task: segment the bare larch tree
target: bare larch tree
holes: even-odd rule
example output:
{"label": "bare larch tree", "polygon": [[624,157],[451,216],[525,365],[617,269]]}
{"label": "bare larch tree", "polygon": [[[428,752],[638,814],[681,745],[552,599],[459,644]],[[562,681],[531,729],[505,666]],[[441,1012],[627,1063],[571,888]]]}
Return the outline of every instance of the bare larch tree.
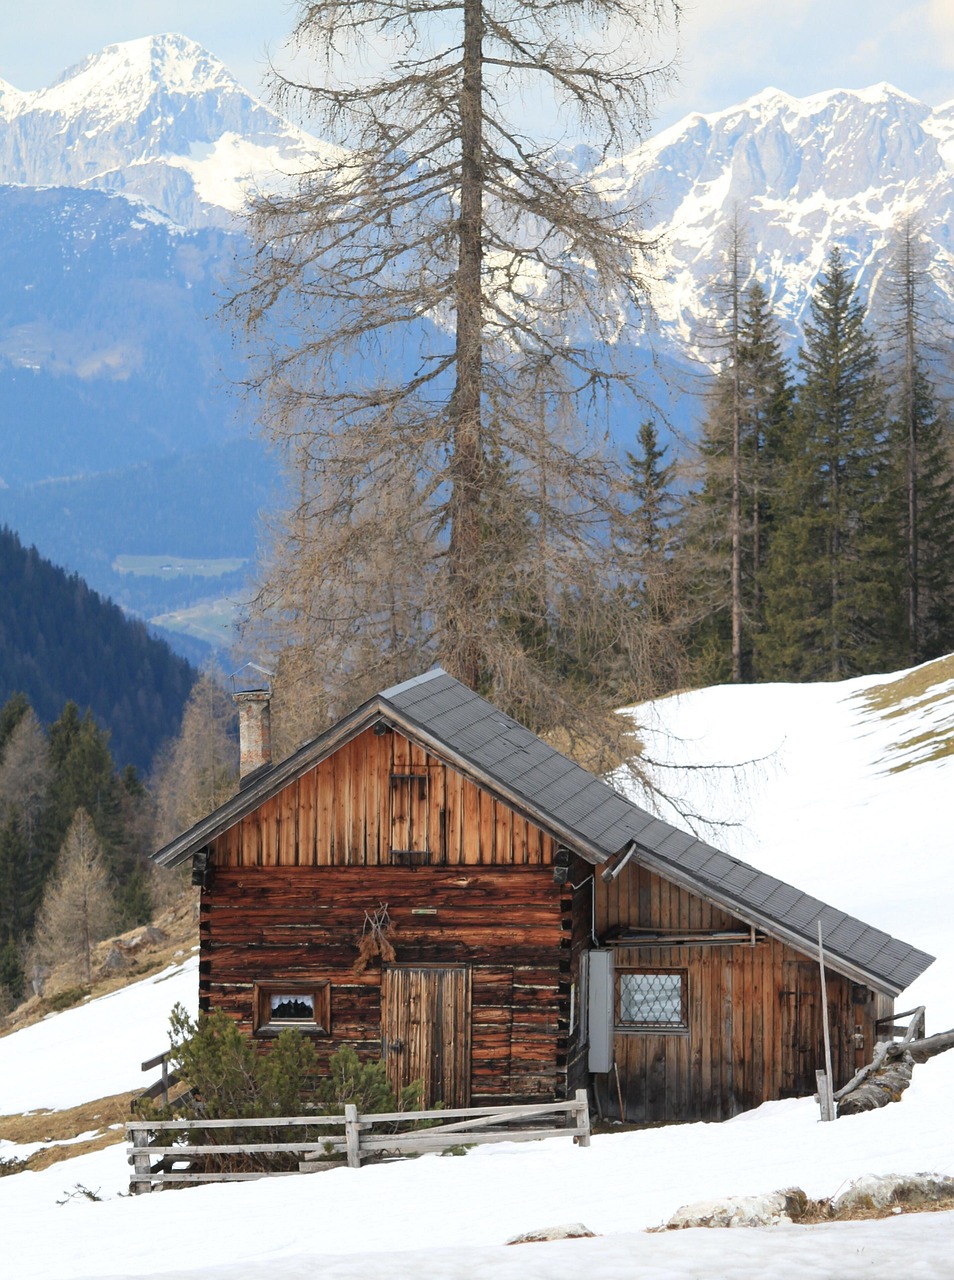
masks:
{"label": "bare larch tree", "polygon": [[[257,604],[285,645],[277,683],[285,705],[310,703],[302,733],[383,683],[416,672],[434,660],[540,729],[579,718],[582,703],[652,691],[625,688],[626,651],[640,639],[612,558],[610,530],[623,487],[620,466],[605,447],[607,406],[634,378],[618,357],[645,307],[644,249],[634,209],[603,197],[599,181],[554,141],[531,137],[521,123],[529,104],[550,103],[560,138],[586,138],[605,157],[639,138],[666,65],[654,45],[678,17],[678,0],[322,0],[300,4],[293,38],[302,57],[318,55],[319,75],[294,79],[273,73],[278,101],[316,124],[328,142],[309,170],[256,203],[250,220],[254,249],[231,309],[249,340],[265,432],[283,451],[295,499],[276,531]],[[364,49],[380,62],[381,72],[348,78]]]}

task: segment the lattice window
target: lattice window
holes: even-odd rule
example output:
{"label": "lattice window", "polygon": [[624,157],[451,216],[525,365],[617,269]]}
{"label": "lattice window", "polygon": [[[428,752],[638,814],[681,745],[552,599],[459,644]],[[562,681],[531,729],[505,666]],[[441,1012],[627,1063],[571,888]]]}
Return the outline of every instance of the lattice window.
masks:
{"label": "lattice window", "polygon": [[650,972],[620,971],[617,975],[617,1024],[622,1027],[682,1029],[687,1028],[687,984],[685,971]]}

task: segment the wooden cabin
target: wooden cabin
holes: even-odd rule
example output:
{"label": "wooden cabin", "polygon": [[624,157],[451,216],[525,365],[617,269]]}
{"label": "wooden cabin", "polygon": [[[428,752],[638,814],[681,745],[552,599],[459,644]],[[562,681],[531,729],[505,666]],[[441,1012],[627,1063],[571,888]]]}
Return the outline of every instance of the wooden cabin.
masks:
{"label": "wooden cabin", "polygon": [[[348,1043],[368,1059],[383,1056],[395,1088],[423,1078],[427,1102],[456,1106],[560,1099],[587,1085],[604,1112],[641,1123],[725,1118],[767,1100],[812,1093],[824,1062],[817,922],[823,928],[835,1087],[871,1055],[878,1020],[892,1016],[894,999],[933,958],[654,817],[439,669],[382,692],[281,764],[251,755],[239,794],[155,855],[164,866],[190,859],[201,890],[200,1008],[224,1010],[264,1046],[287,1025],[311,1035],[321,1057]],[[242,708],[258,725],[255,751],[268,751],[261,693]]]}

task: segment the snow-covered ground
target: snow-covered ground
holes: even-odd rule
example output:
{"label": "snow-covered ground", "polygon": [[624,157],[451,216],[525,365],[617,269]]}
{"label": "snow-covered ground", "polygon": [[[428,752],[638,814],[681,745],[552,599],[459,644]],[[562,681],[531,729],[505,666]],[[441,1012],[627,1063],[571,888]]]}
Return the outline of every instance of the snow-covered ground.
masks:
{"label": "snow-covered ground", "polygon": [[[684,810],[721,824],[699,830],[711,843],[939,958],[900,998],[899,1010],[926,1004],[929,1031],[954,1027],[954,984],[951,979],[954,890],[954,841],[948,805],[954,784],[954,659],[943,659],[911,674],[865,677],[836,684],[720,686],[662,700],[637,712],[649,758],[662,762],[654,777],[661,790],[677,797]],[[934,760],[924,758],[942,747],[949,739],[953,753]],[[662,804],[662,815],[683,826],[674,806]],[[709,771],[685,766],[739,766]]]}
{"label": "snow-covered ground", "polygon": [[151,1084],[155,1074],[144,1078],[140,1064],[168,1047],[169,1012],[177,1001],[194,1014],[197,1004],[198,960],[191,957],[185,964],[170,967],[149,978],[48,1018],[0,1040],[0,1115],[10,1115],[30,1110],[63,1109]]}
{"label": "snow-covered ground", "polygon": [[[954,1276],[954,1212],[855,1223],[645,1235],[686,1202],[800,1186],[812,1196],[831,1196],[865,1173],[930,1171],[954,1175],[954,1052],[920,1066],[900,1105],[823,1126],[811,1099],[773,1103],[721,1125],[689,1125],[595,1137],[589,1150],[564,1140],[477,1148],[460,1158],[435,1156],[360,1169],[125,1199],[128,1169],[122,1145],[33,1172],[0,1179],[0,1221],[5,1225],[3,1273],[27,1280],[130,1276],[255,1280],[488,1278],[628,1280],[797,1280],[832,1277],[946,1278]],[[922,735],[950,731],[954,694],[940,683],[908,701],[906,713],[886,721],[857,697],[877,679],[841,685],[715,689],[662,701],[653,710],[652,754],[712,763],[764,758],[748,770],[684,775],[688,803],[714,817],[743,825],[721,829],[714,842],[938,955],[938,961],[901,1003],[927,1002],[929,1031],[954,1025],[949,985],[952,954],[950,843],[945,830],[954,756],[889,774],[890,764],[933,748]],[[0,1110],[68,1105],[80,1098],[55,1092],[56,1068],[84,1058],[97,1063],[82,1080],[86,1098],[136,1086],[140,1061],[163,1045],[168,1007],[194,992],[192,964],[0,1040]],[[507,1238],[532,1228],[579,1221],[598,1234],[598,1238],[504,1248]],[[78,1183],[103,1196],[101,1203],[67,1195]],[[96,1047],[111,1026],[117,1039]],[[919,737],[917,748],[896,745]]]}

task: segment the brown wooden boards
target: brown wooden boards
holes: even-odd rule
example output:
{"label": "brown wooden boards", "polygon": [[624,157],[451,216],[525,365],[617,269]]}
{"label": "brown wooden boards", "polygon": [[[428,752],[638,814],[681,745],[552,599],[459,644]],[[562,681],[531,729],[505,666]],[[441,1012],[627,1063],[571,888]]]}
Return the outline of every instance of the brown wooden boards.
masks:
{"label": "brown wooden boards", "polygon": [[[688,983],[688,1029],[666,1033],[617,1027],[614,1046],[628,1120],[640,1122],[723,1119],[772,1098],[809,1095],[815,1091],[815,1070],[824,1063],[818,966],[783,943],[758,935],[755,944],[745,940],[705,944],[705,933],[724,932],[746,935],[744,923],[633,862],[609,886],[596,877],[596,930],[601,940],[614,946],[617,971],[685,970]],[[876,1001],[861,999],[855,984],[827,969],[835,1087],[850,1077],[855,1063],[854,1026],[861,1026],[865,1042],[873,1044]],[[604,1106],[614,1118],[618,1111],[614,1080],[596,1080]],[[667,931],[679,938],[695,934],[693,945],[663,945]],[[655,934],[652,945],[625,945],[642,930]]]}
{"label": "brown wooden boards", "polygon": [[370,728],[264,802],[258,809],[212,842],[213,860],[218,867],[255,866],[381,866],[403,861],[424,865],[552,864],[554,839],[512,808],[395,730],[378,735]]}
{"label": "brown wooden boards", "polygon": [[470,1101],[470,1041],[471,977],[469,968],[389,966],[382,973],[381,990],[382,1041],[389,1079],[395,1094],[420,1079],[423,1087],[422,1105],[428,1108],[440,1103],[447,1107],[468,1106]]}

